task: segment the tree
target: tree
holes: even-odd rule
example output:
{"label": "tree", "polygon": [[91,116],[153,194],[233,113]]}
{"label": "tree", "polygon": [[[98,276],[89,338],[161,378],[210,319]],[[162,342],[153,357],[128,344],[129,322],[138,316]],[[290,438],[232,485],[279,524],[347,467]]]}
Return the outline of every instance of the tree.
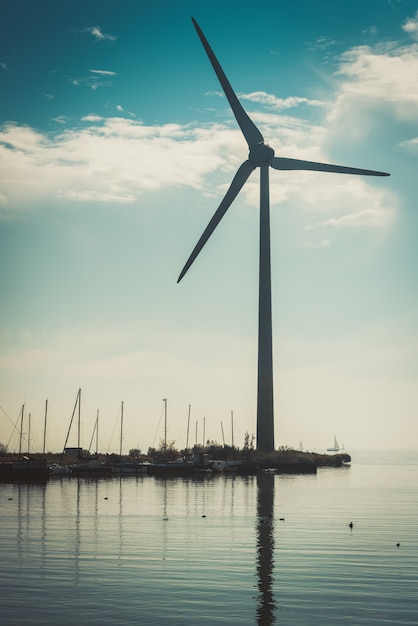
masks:
{"label": "tree", "polygon": [[0,442],[0,455],[4,455],[8,453],[8,446]]}
{"label": "tree", "polygon": [[174,440],[170,441],[166,443],[163,439],[161,439],[158,446],[156,452],[159,457],[168,460],[176,460],[179,456],[179,451],[176,449]]}
{"label": "tree", "polygon": [[243,450],[246,451],[250,450],[254,450],[254,445],[255,437],[254,433],[250,436],[249,432],[247,430],[244,437],[244,443]]}

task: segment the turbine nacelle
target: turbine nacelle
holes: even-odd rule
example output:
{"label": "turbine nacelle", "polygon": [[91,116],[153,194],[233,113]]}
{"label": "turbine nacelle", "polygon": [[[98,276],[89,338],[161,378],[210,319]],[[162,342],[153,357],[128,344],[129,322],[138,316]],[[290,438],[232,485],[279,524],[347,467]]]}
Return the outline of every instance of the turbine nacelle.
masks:
{"label": "turbine nacelle", "polygon": [[257,144],[250,147],[249,157],[249,161],[256,167],[258,167],[270,165],[275,153],[273,149],[265,143],[263,142]]}

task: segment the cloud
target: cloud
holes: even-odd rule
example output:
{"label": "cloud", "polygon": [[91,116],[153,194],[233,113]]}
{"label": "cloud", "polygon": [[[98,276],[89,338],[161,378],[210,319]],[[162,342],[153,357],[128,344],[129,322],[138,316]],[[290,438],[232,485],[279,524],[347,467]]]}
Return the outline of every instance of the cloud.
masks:
{"label": "cloud", "polygon": [[172,124],[153,127],[148,127],[138,122],[121,118],[104,119],[97,116],[85,116],[83,127],[70,129],[54,136],[41,133],[27,126],[7,124],[0,129],[0,178],[3,194],[8,200],[8,206],[35,205],[37,200],[63,198],[75,202],[88,201],[122,203],[134,202],[146,191],[160,189],[168,186],[204,188],[204,178],[207,174],[220,168],[225,162],[225,144],[230,141],[230,133],[223,134],[214,129],[193,129]]}
{"label": "cloud", "polygon": [[402,26],[403,30],[409,34],[413,39],[418,40],[418,10],[413,18],[408,18],[404,25]]}
{"label": "cloud", "polygon": [[130,111],[126,111],[122,105],[119,104],[115,107],[118,112],[127,114],[128,115],[133,118],[137,117],[136,116],[135,113],[134,113]]}
{"label": "cloud", "polygon": [[373,208],[371,209],[365,209],[361,211],[357,211],[335,218],[331,218],[323,223],[324,226],[329,225],[335,227],[359,227],[379,225],[384,225],[390,217],[389,211],[382,211],[377,208]]}
{"label": "cloud", "polygon": [[101,87],[112,87],[112,82],[108,79],[118,75],[116,72],[108,70],[94,69],[89,70],[90,75],[84,77],[71,79],[70,81],[73,85],[78,87],[83,85],[95,90]]}
{"label": "cloud", "polygon": [[[306,226],[305,230],[330,228],[335,229],[347,228],[354,229],[381,229],[390,225],[396,216],[399,203],[396,194],[383,188],[372,186],[366,181],[359,177],[343,177],[327,187],[321,185],[314,189],[314,202],[306,206],[311,209],[311,215],[318,214],[318,206],[323,213],[332,216],[318,222]],[[314,185],[318,185],[317,177]]]}
{"label": "cloud", "polygon": [[373,37],[374,37],[378,34],[378,30],[376,26],[374,25],[370,25],[369,27],[365,28],[362,32],[362,34],[369,35]]}
{"label": "cloud", "polygon": [[2,62],[0,62],[0,66],[4,71],[8,72],[8,68],[6,63]]}
{"label": "cloud", "polygon": [[340,68],[336,76],[343,77],[328,116],[328,122],[336,131],[339,126],[341,131],[355,139],[367,134],[382,115],[390,115],[394,120],[414,123],[418,122],[418,82],[416,78],[418,74],[418,45],[414,44],[404,47],[399,47],[392,43],[373,47],[366,46],[355,47],[342,55]]}
{"label": "cloud", "polygon": [[91,69],[88,71],[94,74],[105,76],[116,76],[117,74],[116,72],[107,70]]}
{"label": "cloud", "polygon": [[[240,131],[221,124],[208,125],[204,127],[173,124],[147,126],[139,121],[119,117],[105,118],[91,114],[82,118],[78,126],[53,135],[41,133],[27,126],[7,124],[0,128],[0,182],[4,198],[3,204],[9,212],[48,205],[56,206],[57,202],[131,204],[136,202],[145,194],[169,188],[190,188],[198,190],[204,196],[222,198],[239,164],[246,156]],[[316,215],[316,226],[331,228],[353,227],[372,228],[387,225],[394,214],[398,201],[384,189],[377,189],[366,181],[335,177],[330,185],[330,174],[303,172],[272,173],[270,191],[272,208],[286,202],[291,206],[302,207],[307,216]],[[315,160],[329,161],[322,148],[325,129],[272,114],[264,116],[263,121],[272,145],[284,155]],[[259,202],[259,183],[253,175],[244,188],[241,197],[253,206]],[[318,212],[324,217],[318,223]]]}
{"label": "cloud", "polygon": [[81,30],[81,32],[90,34],[94,37],[96,41],[102,41],[106,40],[110,41],[114,41],[118,38],[116,36],[104,33],[103,32],[99,26],[94,26],[92,27],[88,27],[84,29]]}
{"label": "cloud", "polygon": [[305,104],[309,106],[324,106],[325,103],[318,100],[312,100],[302,97],[290,97],[283,99],[261,91],[245,94],[239,94],[240,99],[260,103],[264,105],[275,109],[279,111],[290,108],[294,108],[302,104]]}
{"label": "cloud", "polygon": [[336,45],[337,41],[329,38],[325,36],[320,36],[313,41],[308,43],[307,46],[308,49],[313,51],[318,50],[324,51]]}
{"label": "cloud", "polygon": [[85,122],[101,122],[105,119],[101,116],[99,116],[92,114],[82,117],[81,119]]}
{"label": "cloud", "polygon": [[[246,153],[242,137],[231,114],[227,123],[207,124],[203,126],[170,124],[151,126],[120,116],[126,113],[122,105],[116,104],[119,117],[104,118],[93,114],[85,116],[77,126],[56,135],[41,134],[26,126],[5,125],[0,135],[0,154],[3,158],[3,193],[10,211],[20,203],[29,204],[34,197],[78,203],[88,202],[122,204],[137,202],[143,194],[171,187],[198,189],[202,195],[221,197]],[[374,47],[356,47],[343,54],[337,76],[341,79],[334,100],[328,102],[296,96],[283,99],[265,92],[242,93],[240,98],[261,105],[250,114],[277,155],[330,163],[329,148],[338,145],[341,132],[351,138],[364,127],[364,114],[379,119],[380,111],[385,110],[395,119],[418,119],[418,81],[413,80],[418,70],[418,44],[401,48],[392,43]],[[330,175],[306,172],[275,173],[271,177],[271,200],[273,208],[285,202],[303,208],[311,223],[313,231],[350,229],[383,228],[389,225],[396,214],[399,199],[385,188],[376,187],[372,181],[335,178],[330,185]],[[326,114],[323,123],[316,123],[286,113],[290,108],[323,108]],[[253,176],[244,187],[242,197],[252,204],[258,204],[258,185]],[[90,79],[100,84],[117,73],[109,70],[90,69]],[[330,235],[322,233],[315,246],[329,246]],[[415,139],[399,145],[401,149],[415,149]]]}
{"label": "cloud", "polygon": [[313,241],[304,241],[301,243],[301,247],[310,248],[308,249],[321,248],[328,248],[332,245],[331,239],[323,239],[317,242]]}
{"label": "cloud", "polygon": [[418,153],[418,137],[410,140],[405,141],[401,142],[398,144],[398,148],[412,154],[414,154]]}

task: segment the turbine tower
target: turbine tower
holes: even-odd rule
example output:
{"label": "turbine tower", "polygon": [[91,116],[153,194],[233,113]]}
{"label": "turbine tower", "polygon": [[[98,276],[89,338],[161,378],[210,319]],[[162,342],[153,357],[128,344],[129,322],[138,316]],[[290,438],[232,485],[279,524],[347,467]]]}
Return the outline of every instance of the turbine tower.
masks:
{"label": "turbine tower", "polygon": [[189,269],[254,169],[260,167],[260,224],[259,247],[259,310],[258,333],[258,377],[257,400],[257,432],[256,445],[258,450],[265,452],[274,451],[273,365],[272,342],[271,273],[270,246],[269,167],[279,170],[311,170],[335,173],[364,175],[369,176],[389,176],[382,172],[275,156],[274,150],[265,143],[263,136],[244,110],[223,71],[213,51],[196,21],[192,18],[194,26],[221,85],[249,148],[249,156],[238,169],[226,194],[195,247],[181,272],[177,282],[181,280]]}

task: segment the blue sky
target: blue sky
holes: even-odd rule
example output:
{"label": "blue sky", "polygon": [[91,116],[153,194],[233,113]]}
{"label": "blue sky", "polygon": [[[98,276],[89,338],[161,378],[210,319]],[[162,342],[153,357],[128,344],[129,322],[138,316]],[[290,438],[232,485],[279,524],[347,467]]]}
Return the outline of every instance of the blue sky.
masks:
{"label": "blue sky", "polygon": [[228,441],[233,410],[235,444],[242,444],[245,432],[255,433],[258,254],[258,171],[254,172],[187,276],[176,285],[178,275],[248,151],[189,17],[198,21],[247,111],[278,155],[388,171],[392,177],[373,179],[317,173],[272,171],[270,175],[273,295],[276,445],[292,445],[321,450],[333,441],[334,432],[349,450],[362,447],[414,447],[417,440],[418,298],[416,285],[418,214],[416,207],[416,177],[418,150],[418,3],[406,1],[334,2],[264,2],[262,8],[251,2],[72,2],[5,0],[0,27],[0,269],[0,441],[15,449],[19,442],[13,431],[22,403],[31,415],[32,447],[41,450],[45,399],[49,401],[47,448],[58,451],[63,447],[78,387],[82,387],[82,445],[88,448],[98,408],[101,450],[119,450],[118,433],[121,401],[125,407],[124,449],[156,445],[162,436],[163,397],[168,399],[168,437],[181,447],[185,446],[188,410],[191,404],[191,440],[202,441],[204,417],[206,438],[222,442],[221,421]]}

